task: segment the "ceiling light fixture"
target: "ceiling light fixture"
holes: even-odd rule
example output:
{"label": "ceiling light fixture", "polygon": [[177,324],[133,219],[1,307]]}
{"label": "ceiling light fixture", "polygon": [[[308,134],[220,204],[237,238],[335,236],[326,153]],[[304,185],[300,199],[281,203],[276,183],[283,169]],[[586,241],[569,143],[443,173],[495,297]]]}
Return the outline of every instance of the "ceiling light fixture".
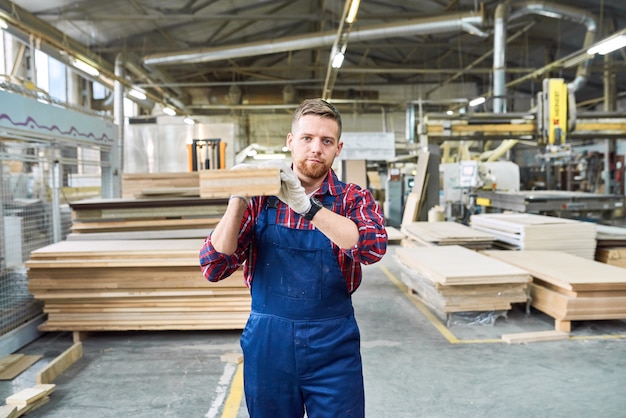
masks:
{"label": "ceiling light fixture", "polygon": [[622,34],[617,36],[607,38],[607,39],[596,45],[587,50],[587,54],[593,55],[597,54],[604,55],[626,46],[626,35]]}
{"label": "ceiling light fixture", "polygon": [[163,112],[168,115],[170,116],[174,116],[176,115],[176,111],[172,108],[168,106],[166,106],[163,108]]}
{"label": "ceiling light fixture", "polygon": [[183,119],[184,123],[188,124],[189,125],[194,125],[195,123],[195,121],[190,117],[188,116]]}
{"label": "ceiling light fixture", "polygon": [[130,89],[128,92],[129,95],[139,100],[146,100],[147,96],[142,92],[138,90],[134,89]]}
{"label": "ceiling light fixture", "polygon": [[332,68],[338,69],[341,67],[345,57],[343,52],[339,51],[334,55],[334,56],[331,64]]}
{"label": "ceiling light fixture", "polygon": [[71,62],[74,67],[81,71],[94,77],[96,77],[100,75],[100,74],[99,70],[83,61],[78,59],[72,59]]}
{"label": "ceiling light fixture", "polygon": [[469,102],[469,106],[474,107],[475,107],[484,103],[485,103],[486,99],[485,97],[481,97],[474,99]]}
{"label": "ceiling light fixture", "polygon": [[351,24],[355,21],[357,13],[359,8],[360,0],[352,0],[348,14],[345,21],[346,23]]}

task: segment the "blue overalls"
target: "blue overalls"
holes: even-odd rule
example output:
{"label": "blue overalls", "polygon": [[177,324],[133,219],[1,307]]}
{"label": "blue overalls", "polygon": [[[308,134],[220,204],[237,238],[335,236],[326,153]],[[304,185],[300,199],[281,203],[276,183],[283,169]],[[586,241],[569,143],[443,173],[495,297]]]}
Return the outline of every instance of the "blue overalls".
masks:
{"label": "blue overalls", "polygon": [[[248,411],[252,418],[303,418],[305,404],[308,418],[364,417],[364,398],[359,329],[355,320],[350,296],[329,240],[319,230],[298,230],[276,224],[276,197],[269,197],[269,203],[259,216],[256,235],[258,250],[258,257],[251,286],[252,308],[250,316],[241,337],[241,344],[244,356],[244,387]],[[327,196],[332,203],[333,196]]]}

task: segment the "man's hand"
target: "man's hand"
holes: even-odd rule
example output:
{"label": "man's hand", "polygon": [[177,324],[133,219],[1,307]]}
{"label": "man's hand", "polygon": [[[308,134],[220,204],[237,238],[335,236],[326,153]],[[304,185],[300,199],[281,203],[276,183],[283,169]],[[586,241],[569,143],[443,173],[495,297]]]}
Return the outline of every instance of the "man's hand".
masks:
{"label": "man's hand", "polygon": [[310,200],[300,182],[300,181],[289,165],[282,160],[270,160],[258,165],[261,167],[274,167],[280,169],[281,185],[281,189],[277,197],[289,206],[298,214],[302,214],[307,212],[311,206]]}

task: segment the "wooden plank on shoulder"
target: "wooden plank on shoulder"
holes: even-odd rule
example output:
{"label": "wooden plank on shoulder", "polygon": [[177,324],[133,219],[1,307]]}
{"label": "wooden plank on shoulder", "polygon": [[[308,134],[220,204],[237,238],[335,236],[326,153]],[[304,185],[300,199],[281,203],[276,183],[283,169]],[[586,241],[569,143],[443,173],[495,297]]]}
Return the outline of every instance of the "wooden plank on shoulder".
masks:
{"label": "wooden plank on shoulder", "polygon": [[277,168],[255,168],[234,170],[205,170],[199,172],[200,192],[200,198],[227,198],[232,195],[251,196],[259,196],[276,195],[280,190],[281,183],[280,176],[280,170]]}

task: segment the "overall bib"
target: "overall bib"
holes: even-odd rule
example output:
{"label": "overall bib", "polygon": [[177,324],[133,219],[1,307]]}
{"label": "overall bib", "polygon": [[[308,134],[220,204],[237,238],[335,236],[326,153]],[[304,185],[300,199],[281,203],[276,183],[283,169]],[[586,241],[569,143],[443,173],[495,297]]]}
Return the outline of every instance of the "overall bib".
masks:
{"label": "overall bib", "polygon": [[359,330],[355,320],[350,296],[329,240],[319,230],[298,230],[276,224],[276,197],[270,197],[269,203],[259,216],[256,235],[258,250],[258,257],[251,286],[252,308],[250,316],[241,337],[241,344],[244,356],[244,388],[248,410],[252,418],[302,418],[305,404],[308,418],[364,417],[364,399]]}

